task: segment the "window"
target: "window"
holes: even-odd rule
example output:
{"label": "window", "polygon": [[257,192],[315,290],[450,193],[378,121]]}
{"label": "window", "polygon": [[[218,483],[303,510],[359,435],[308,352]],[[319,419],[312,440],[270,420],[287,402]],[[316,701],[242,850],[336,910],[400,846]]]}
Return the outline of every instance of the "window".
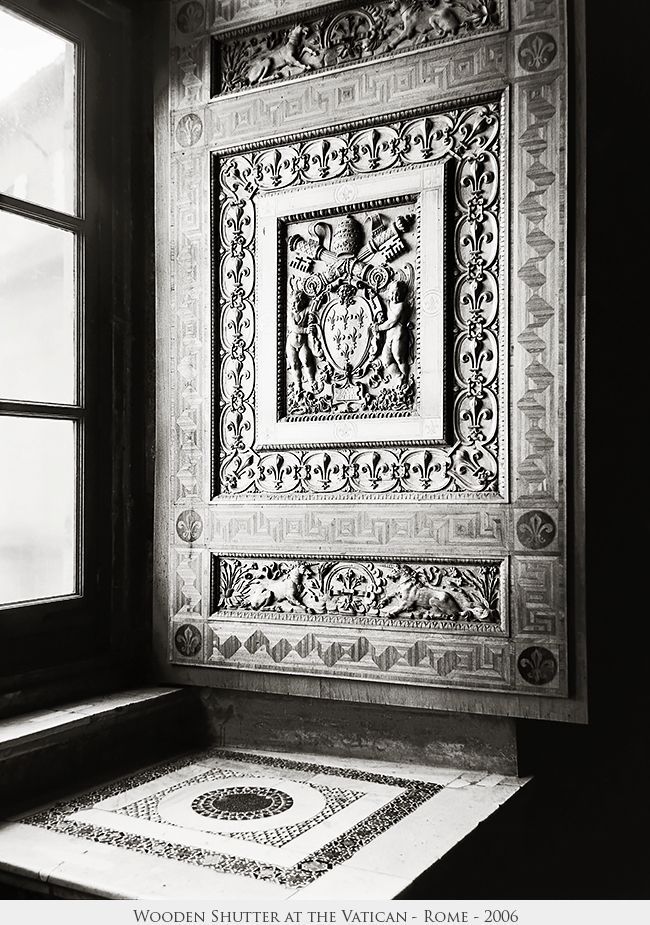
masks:
{"label": "window", "polygon": [[82,531],[82,500],[77,491],[83,454],[84,393],[82,377],[84,284],[82,272],[85,242],[82,151],[78,143],[81,102],[82,50],[80,45],[9,10],[0,8],[0,35],[3,71],[0,81],[0,188],[7,196],[0,214],[1,293],[0,304],[0,444],[3,448],[0,458],[0,605],[78,595],[84,591],[78,539]]}
{"label": "window", "polygon": [[114,605],[111,572],[115,525],[111,507],[119,504],[112,475],[115,445],[123,443],[115,415],[116,326],[124,322],[125,290],[124,267],[127,237],[117,231],[127,224],[125,166],[129,155],[121,122],[129,119],[128,99],[117,55],[128,53],[127,13],[109,0],[54,5],[46,0],[0,0],[0,624],[5,642],[0,672],[5,677],[97,657],[110,645],[111,631],[105,620]]}

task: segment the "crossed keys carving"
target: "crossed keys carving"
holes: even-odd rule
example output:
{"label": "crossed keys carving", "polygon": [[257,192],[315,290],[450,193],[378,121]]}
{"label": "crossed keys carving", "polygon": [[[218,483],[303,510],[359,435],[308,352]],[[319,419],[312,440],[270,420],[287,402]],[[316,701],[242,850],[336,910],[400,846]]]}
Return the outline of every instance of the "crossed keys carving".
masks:
{"label": "crossed keys carving", "polygon": [[289,413],[348,412],[396,407],[406,409],[412,405],[414,389],[411,371],[413,348],[410,319],[414,286],[414,267],[408,262],[399,270],[388,264],[409,249],[404,236],[414,222],[414,215],[405,214],[388,221],[377,212],[370,216],[368,234],[359,220],[348,212],[335,226],[319,220],[309,227],[308,236],[297,233],[290,236],[287,243],[291,252],[286,347],[289,377],[287,404]]}

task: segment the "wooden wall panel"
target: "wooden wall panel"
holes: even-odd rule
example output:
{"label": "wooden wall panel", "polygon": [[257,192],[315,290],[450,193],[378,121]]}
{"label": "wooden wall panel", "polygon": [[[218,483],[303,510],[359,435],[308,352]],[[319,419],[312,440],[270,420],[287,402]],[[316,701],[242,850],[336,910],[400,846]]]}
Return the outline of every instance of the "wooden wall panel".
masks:
{"label": "wooden wall panel", "polygon": [[[169,680],[354,700],[581,721],[585,719],[584,628],[580,612],[567,607],[567,519],[574,499],[566,497],[567,318],[567,158],[573,157],[566,110],[568,55],[564,5],[556,1],[482,4],[447,5],[451,18],[441,23],[430,4],[411,31],[406,2],[359,8],[344,4],[252,4],[233,2],[172,3],[167,131],[158,138],[158,158],[170,181],[159,197],[158,221],[169,228],[168,286],[159,288],[161,367],[167,377],[158,412],[169,432],[158,508],[159,562],[158,657]],[[364,339],[360,345],[343,309],[345,291]],[[328,574],[349,582],[348,597],[335,595]],[[483,603],[467,592],[481,572]],[[498,590],[485,591],[491,568],[498,573]]]}

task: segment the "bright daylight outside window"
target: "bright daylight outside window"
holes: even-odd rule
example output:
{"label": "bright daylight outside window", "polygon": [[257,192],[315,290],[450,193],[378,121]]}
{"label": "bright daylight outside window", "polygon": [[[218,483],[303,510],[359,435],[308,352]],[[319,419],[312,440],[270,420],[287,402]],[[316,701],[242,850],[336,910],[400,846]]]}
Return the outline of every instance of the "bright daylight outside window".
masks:
{"label": "bright daylight outside window", "polygon": [[81,46],[0,3],[0,606],[80,595],[81,588],[81,507],[80,468],[83,454],[82,323],[83,292],[81,280],[84,230],[79,133]]}

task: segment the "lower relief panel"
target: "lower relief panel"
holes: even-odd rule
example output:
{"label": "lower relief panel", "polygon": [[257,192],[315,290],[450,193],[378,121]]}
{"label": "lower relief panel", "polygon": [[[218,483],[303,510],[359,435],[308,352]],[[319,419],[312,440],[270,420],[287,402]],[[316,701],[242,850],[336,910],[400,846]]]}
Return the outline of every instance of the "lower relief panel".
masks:
{"label": "lower relief panel", "polygon": [[512,637],[508,613],[509,591],[508,560],[502,558],[457,562],[448,560],[339,558],[260,555],[211,555],[211,614],[205,619],[182,608],[172,622],[169,659],[176,664],[200,664],[219,668],[450,688],[563,694],[564,678],[558,671],[561,657],[554,639],[540,646],[530,634],[522,634],[521,644]]}

